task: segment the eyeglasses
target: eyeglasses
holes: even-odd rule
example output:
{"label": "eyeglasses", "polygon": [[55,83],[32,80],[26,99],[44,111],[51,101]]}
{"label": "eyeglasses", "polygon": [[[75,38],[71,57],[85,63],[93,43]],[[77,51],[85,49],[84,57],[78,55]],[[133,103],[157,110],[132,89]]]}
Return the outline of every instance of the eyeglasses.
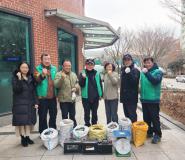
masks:
{"label": "eyeglasses", "polygon": [[94,64],[90,63],[85,65],[91,66],[94,66]]}

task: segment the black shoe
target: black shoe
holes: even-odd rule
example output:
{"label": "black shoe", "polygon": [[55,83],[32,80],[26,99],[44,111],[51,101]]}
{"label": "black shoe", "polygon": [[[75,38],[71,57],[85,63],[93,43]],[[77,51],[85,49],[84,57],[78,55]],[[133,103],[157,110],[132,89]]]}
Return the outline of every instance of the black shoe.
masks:
{"label": "black shoe", "polygon": [[90,124],[85,124],[85,126],[90,127],[92,125]]}
{"label": "black shoe", "polygon": [[21,135],[21,143],[23,147],[27,147],[28,145],[28,141],[27,143],[26,137],[25,137]]}
{"label": "black shoe", "polygon": [[34,142],[35,141],[31,140],[29,136],[26,136],[26,140],[28,144],[34,144]]}
{"label": "black shoe", "polygon": [[160,136],[156,135],[154,135],[152,141],[153,144],[156,144],[160,142],[161,140]]}

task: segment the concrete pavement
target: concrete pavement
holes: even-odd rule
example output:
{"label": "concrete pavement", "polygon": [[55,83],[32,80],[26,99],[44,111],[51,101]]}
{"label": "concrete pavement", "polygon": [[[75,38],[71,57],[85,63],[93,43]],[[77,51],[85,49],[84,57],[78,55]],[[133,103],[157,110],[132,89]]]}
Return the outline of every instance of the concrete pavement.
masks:
{"label": "concrete pavement", "polygon": [[[147,139],[146,143],[142,146],[137,148],[132,144],[132,152],[131,157],[126,158],[120,157],[122,158],[118,158],[114,155],[82,155],[78,154],[74,155],[64,155],[62,149],[60,145],[52,151],[47,151],[42,144],[38,133],[35,133],[31,136],[35,143],[34,145],[30,145],[27,147],[22,147],[20,144],[20,138],[17,138],[14,134],[14,128],[10,125],[0,127],[0,160],[61,160],[59,159],[66,160],[87,160],[85,159],[94,160],[115,160],[119,159],[126,160],[181,160],[185,159],[185,131],[184,131],[171,123],[164,118],[161,118],[163,131],[163,137],[161,143],[157,144],[151,144],[151,139]],[[83,124],[83,110],[81,102],[77,102],[76,107],[77,112],[76,117],[78,124]],[[105,115],[104,102],[101,100],[98,112],[99,116],[99,123],[106,123]],[[122,106],[120,103],[118,113],[120,118],[124,116]],[[59,109],[58,111],[57,123],[58,125],[61,119],[61,113]],[[139,120],[142,120],[142,112],[138,109],[138,114]],[[38,124],[35,126],[35,130],[37,130]]]}

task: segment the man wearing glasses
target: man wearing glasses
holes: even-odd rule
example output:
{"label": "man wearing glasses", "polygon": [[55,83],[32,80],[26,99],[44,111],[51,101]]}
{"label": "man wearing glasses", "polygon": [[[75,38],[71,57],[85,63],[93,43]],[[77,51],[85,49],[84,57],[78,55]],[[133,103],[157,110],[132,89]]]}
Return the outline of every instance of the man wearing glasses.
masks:
{"label": "man wearing glasses", "polygon": [[[102,87],[100,75],[94,68],[95,64],[94,59],[90,59],[87,59],[85,63],[85,68],[80,74],[79,79],[79,83],[81,87],[82,101],[83,106],[84,110],[84,115],[85,125],[88,126],[92,125],[97,124],[98,119],[97,114],[97,112],[99,104],[99,100],[102,96]],[[92,118],[90,123],[90,121],[90,112],[92,112]]]}

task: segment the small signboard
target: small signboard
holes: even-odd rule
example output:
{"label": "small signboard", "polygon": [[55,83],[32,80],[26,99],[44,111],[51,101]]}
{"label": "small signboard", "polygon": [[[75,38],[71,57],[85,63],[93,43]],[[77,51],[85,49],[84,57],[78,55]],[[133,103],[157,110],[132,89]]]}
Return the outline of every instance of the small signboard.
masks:
{"label": "small signboard", "polygon": [[21,60],[21,56],[5,56],[7,57],[3,57],[3,61],[10,62],[20,62]]}

